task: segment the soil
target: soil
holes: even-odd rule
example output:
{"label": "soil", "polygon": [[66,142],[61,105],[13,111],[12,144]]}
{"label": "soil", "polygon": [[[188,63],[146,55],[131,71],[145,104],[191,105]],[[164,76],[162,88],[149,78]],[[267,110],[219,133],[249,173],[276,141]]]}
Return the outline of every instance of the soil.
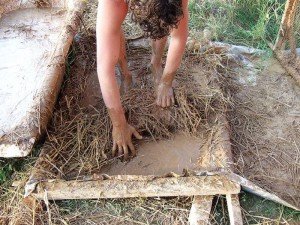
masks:
{"label": "soil", "polygon": [[47,65],[51,62],[48,62],[54,49],[60,34],[61,28],[64,22],[65,12],[58,9],[41,9],[29,8],[27,9],[21,9],[10,12],[2,17],[0,21],[0,46],[1,50],[0,59],[1,64],[0,69],[1,74],[0,95],[1,108],[0,109],[0,137],[6,133],[9,133],[13,128],[17,126],[26,115],[27,111],[33,107],[34,99],[37,98],[46,75]]}
{"label": "soil", "polygon": [[300,102],[300,88],[297,84],[285,71],[275,59],[255,60],[249,61],[248,69],[237,72],[238,77],[234,78],[234,91],[232,97],[235,105],[230,115],[230,122],[233,133],[232,137],[233,149],[235,160],[239,173],[257,184],[267,190],[278,195],[283,199],[293,204],[299,208],[300,206]]}

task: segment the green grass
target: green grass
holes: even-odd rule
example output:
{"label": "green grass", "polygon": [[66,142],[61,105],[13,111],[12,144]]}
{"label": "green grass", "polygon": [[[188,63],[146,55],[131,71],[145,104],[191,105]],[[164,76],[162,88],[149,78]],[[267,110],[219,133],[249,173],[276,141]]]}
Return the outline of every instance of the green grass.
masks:
{"label": "green grass", "polygon": [[13,174],[16,172],[22,171],[24,162],[26,162],[22,159],[0,159],[0,185],[5,184],[3,183],[9,182]]}
{"label": "green grass", "polygon": [[278,32],[282,16],[284,10],[285,0],[234,0],[229,3],[225,1],[217,0],[203,0],[200,5],[199,0],[190,0],[189,8],[190,14],[190,23],[189,25],[192,35],[197,36],[197,32],[202,30],[205,28],[209,28],[212,32],[214,41],[220,41],[233,44],[244,45],[262,49],[268,49],[268,43],[274,43]]}
{"label": "green grass", "polygon": [[300,222],[300,212],[298,212],[294,210],[284,206],[255,195],[245,192],[243,192],[240,196],[240,204],[247,214],[245,214],[247,221],[251,224],[256,224],[266,218],[271,219],[275,221],[279,221],[283,218],[287,221]]}

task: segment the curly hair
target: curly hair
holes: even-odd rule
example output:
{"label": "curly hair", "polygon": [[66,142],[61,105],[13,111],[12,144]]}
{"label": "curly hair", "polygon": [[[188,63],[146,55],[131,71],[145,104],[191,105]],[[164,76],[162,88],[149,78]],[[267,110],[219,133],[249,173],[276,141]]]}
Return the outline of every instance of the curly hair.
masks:
{"label": "curly hair", "polygon": [[173,28],[177,28],[179,22],[183,16],[182,0],[127,0],[128,4],[129,4],[129,8],[132,14],[132,20],[138,24],[139,24],[141,28],[144,32],[145,36],[154,39],[160,39],[166,36],[168,36]]}

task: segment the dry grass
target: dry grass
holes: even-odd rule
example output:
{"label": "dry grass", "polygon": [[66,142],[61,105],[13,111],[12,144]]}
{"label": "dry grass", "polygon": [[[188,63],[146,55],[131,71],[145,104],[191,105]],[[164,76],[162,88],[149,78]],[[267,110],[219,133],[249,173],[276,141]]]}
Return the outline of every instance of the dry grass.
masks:
{"label": "dry grass", "polygon": [[[42,201],[34,201],[33,199],[24,201],[22,194],[22,185],[12,191],[11,187],[10,198],[8,198],[6,203],[7,209],[7,213],[0,213],[0,220],[4,222],[0,224],[21,225],[33,224],[50,225],[63,225],[67,224],[78,225],[88,225],[92,224],[103,225],[110,224],[114,225],[121,224],[137,224],[156,224],[167,225],[171,224],[184,225],[188,224],[189,211],[192,203],[192,198],[188,197],[172,198],[140,198],[105,200],[67,200],[54,202]],[[298,224],[292,222],[291,218],[284,214],[284,208],[275,205],[277,214],[270,217],[263,214],[242,209],[243,217],[245,224],[292,224]],[[210,221],[212,225],[222,225],[229,224],[229,220],[227,211],[226,198],[222,196],[215,196],[211,213]],[[266,211],[270,210],[270,205],[266,202],[260,203],[260,209]],[[248,196],[249,199],[255,196]]]}
{"label": "dry grass", "polygon": [[46,8],[51,7],[51,1],[49,0],[34,0],[34,5],[38,8]]}
{"label": "dry grass", "polygon": [[[300,102],[299,96],[300,90],[292,79],[286,76],[285,72],[278,62],[273,59],[269,59],[263,62],[257,61],[253,63],[257,66],[261,64],[259,69],[253,67],[252,71],[241,70],[227,74],[226,85],[223,85],[224,91],[228,93],[231,97],[233,104],[228,114],[230,125],[232,130],[231,139],[233,146],[233,153],[236,165],[236,170],[243,176],[269,191],[275,193],[283,199],[299,207],[300,202],[299,187],[299,156],[300,122],[297,116]],[[251,81],[241,82],[245,79],[255,76],[255,82]]]}

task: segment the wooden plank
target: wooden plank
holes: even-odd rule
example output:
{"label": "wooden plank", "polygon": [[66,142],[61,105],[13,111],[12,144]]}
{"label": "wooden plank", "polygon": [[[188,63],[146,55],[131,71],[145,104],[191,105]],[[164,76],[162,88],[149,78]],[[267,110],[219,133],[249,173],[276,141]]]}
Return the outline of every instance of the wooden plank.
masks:
{"label": "wooden plank", "polygon": [[239,197],[236,193],[235,195],[227,194],[226,196],[228,211],[230,220],[230,224],[233,225],[243,225],[243,221],[242,216],[241,209],[239,201]]}
{"label": "wooden plank", "polygon": [[209,224],[209,219],[212,205],[213,197],[215,197],[210,195],[208,196],[195,196],[193,201],[189,216],[189,224],[192,225],[205,225]]}
{"label": "wooden plank", "polygon": [[154,197],[159,196],[163,197],[176,196],[212,195],[219,194],[236,194],[240,192],[240,185],[233,182],[226,178],[228,177],[216,175],[217,176],[203,176],[158,178],[150,180],[142,180],[144,179],[136,180],[109,180],[79,181],[70,181],[56,180],[52,182],[42,182],[37,185],[37,190],[31,194],[39,199],[43,199],[45,194],[45,190],[47,191],[48,199],[51,200],[74,199],[88,199],[111,198],[149,197]]}
{"label": "wooden plank", "polygon": [[[202,153],[200,158],[198,162],[201,169],[212,170],[216,170],[216,168],[223,168],[231,170],[232,168],[232,162],[231,147],[229,133],[229,126],[225,116],[222,115],[213,121],[217,121],[215,125],[215,129],[211,131],[211,133],[206,143],[202,148]],[[209,224],[209,217],[210,215],[213,196],[195,196],[193,202],[190,213],[189,218],[189,223],[192,225],[204,225]]]}
{"label": "wooden plank", "polygon": [[199,166],[202,170],[213,171],[217,169],[222,168],[228,171],[233,171],[234,167],[232,157],[230,137],[230,127],[227,120],[225,115],[218,115],[213,119],[214,123],[213,127],[207,141],[204,145],[201,150],[202,152],[198,162]]}
{"label": "wooden plank", "polygon": [[278,203],[293,209],[299,211],[300,211],[300,209],[294,205],[291,204],[283,200],[276,195],[269,192],[258,186],[252,182],[241,176],[233,173],[224,173],[224,175],[228,177],[231,180],[241,185],[243,189],[251,193],[267,199]]}

